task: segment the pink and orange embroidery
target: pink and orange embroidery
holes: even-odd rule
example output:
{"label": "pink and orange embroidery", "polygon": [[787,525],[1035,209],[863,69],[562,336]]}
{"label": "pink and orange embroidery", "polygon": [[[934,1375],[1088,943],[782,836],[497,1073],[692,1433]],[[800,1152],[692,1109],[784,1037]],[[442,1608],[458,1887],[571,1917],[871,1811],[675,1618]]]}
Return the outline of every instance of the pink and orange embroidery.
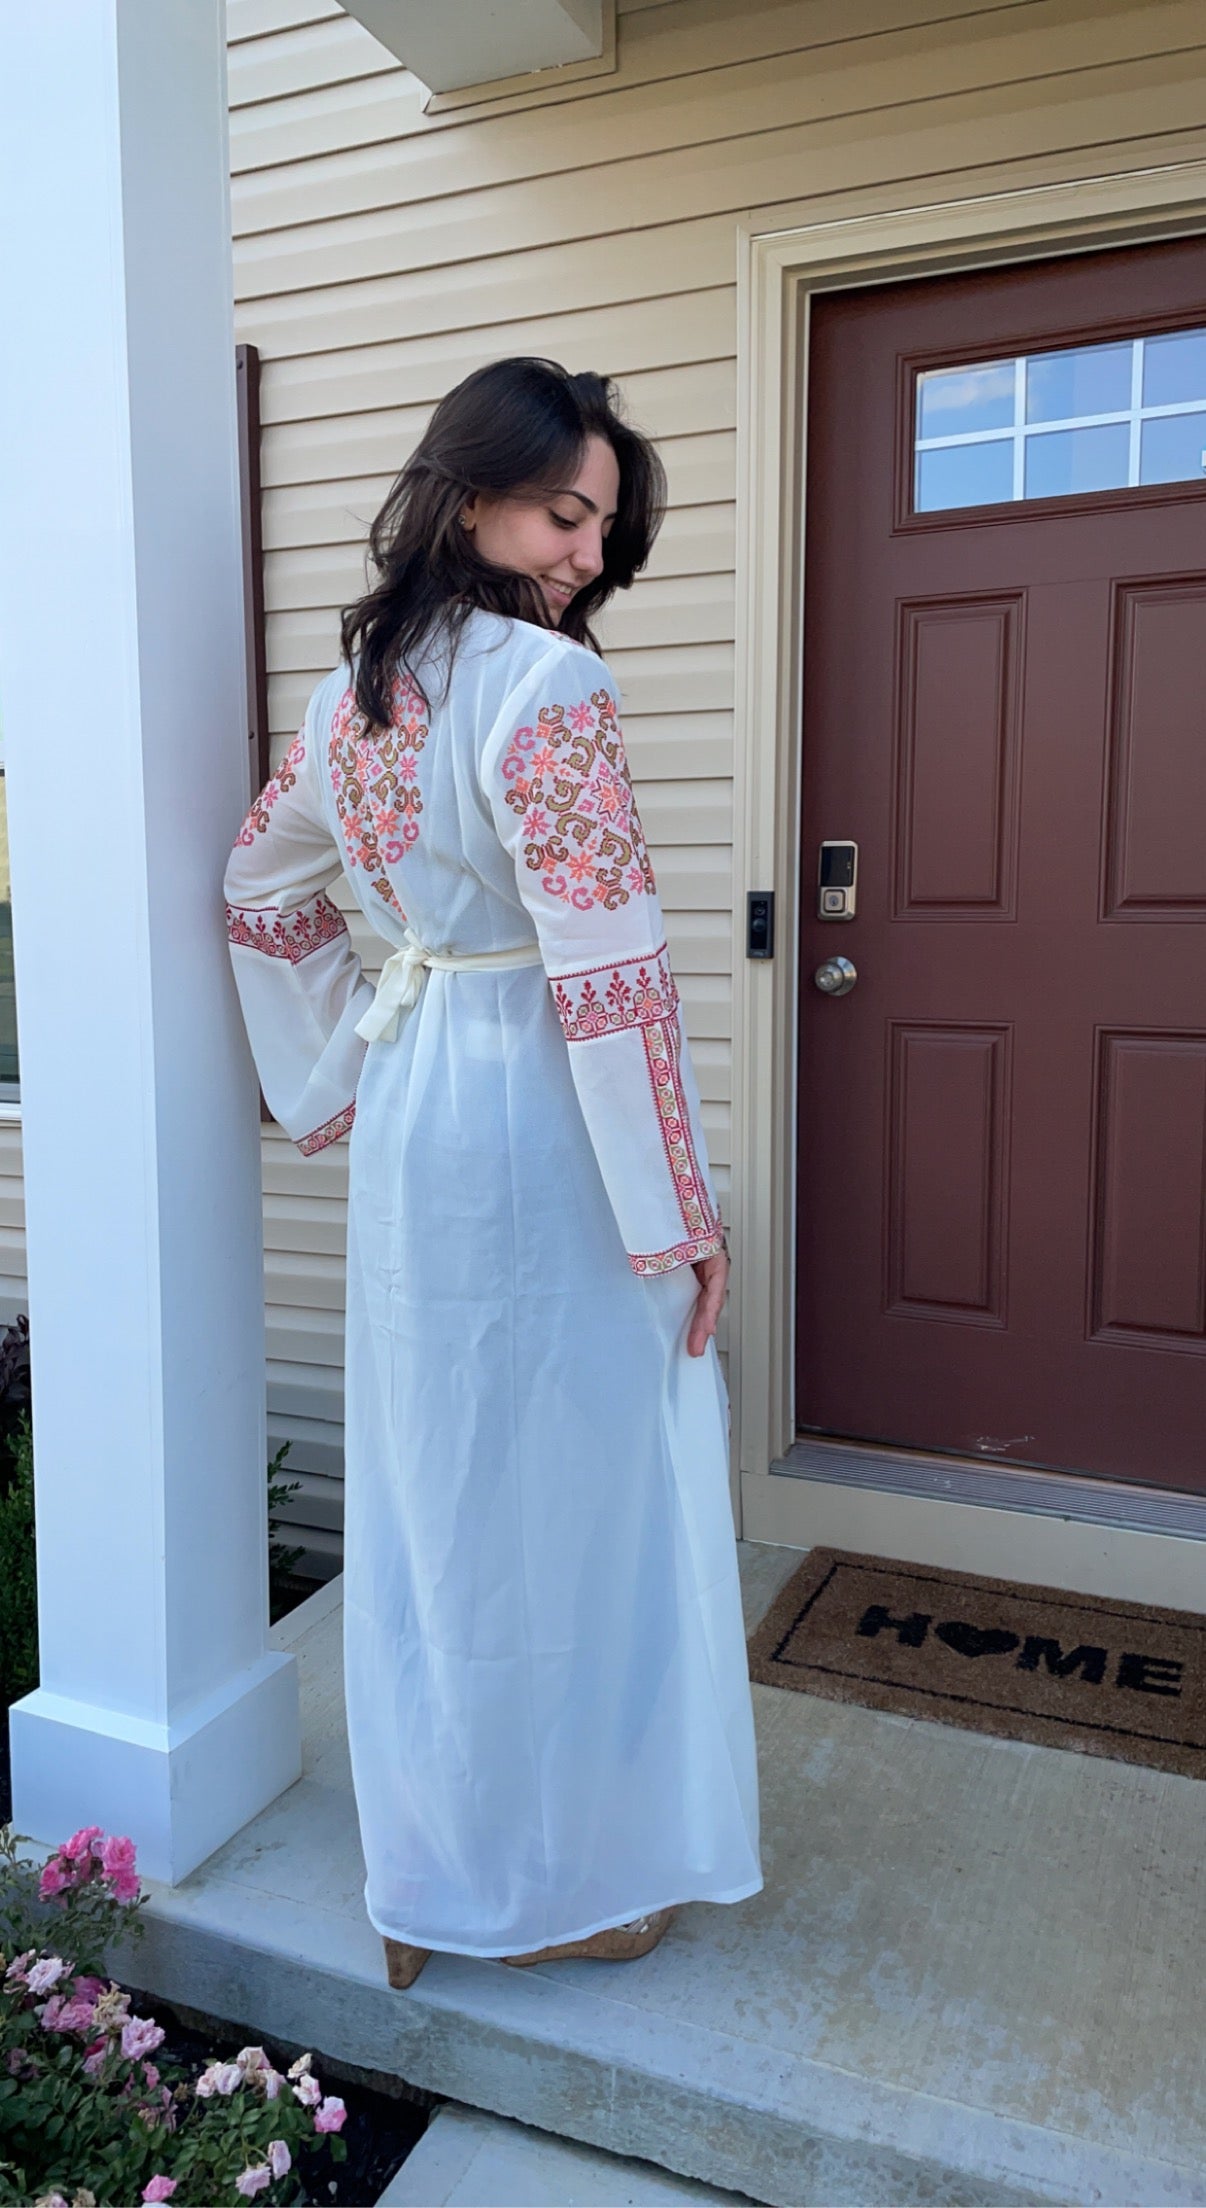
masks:
{"label": "pink and orange embroidery", "polygon": [[577,1044],[635,1030],[640,1034],[664,1151],[687,1239],[667,1250],[630,1257],[634,1272],[653,1275],[709,1255],[723,1247],[723,1234],[696,1151],[687,1096],[682,1082],[679,1001],[664,943],[654,953],[615,964],[584,969],[553,979],[553,995],[567,1042]]}
{"label": "pink and orange embroidery", "polygon": [[276,907],[251,908],[226,906],[227,933],[231,945],[255,950],[271,957],[282,958],[295,965],[326,944],[347,934],[346,920],[324,893],[286,914]]}
{"label": "pink and orange embroidery", "polygon": [[677,1017],[669,1021],[650,1023],[641,1030],[666,1159],[674,1183],[679,1209],[687,1234],[692,1241],[715,1238],[720,1228],[695,1151],[688,1105],[682,1081],[680,1061],[681,1033]]}
{"label": "pink and orange embroidery", "polygon": [[633,1271],[640,1276],[651,1277],[666,1273],[682,1265],[696,1262],[720,1252],[724,1246],[723,1230],[719,1229],[705,1240],[685,1242],[661,1252],[630,1255],[629,1262]]}
{"label": "pink and orange embroidery", "polygon": [[354,1099],[331,1119],[315,1130],[298,1140],[297,1147],[306,1156],[312,1155],[348,1134],[354,1122],[356,1111],[356,1104]]}
{"label": "pink and orange embroidery", "polygon": [[357,705],[353,689],[346,691],[334,715],[329,750],[329,770],[349,868],[361,869],[373,888],[404,920],[405,916],[385,869],[397,865],[418,838],[422,802],[418,784],[417,758],[429,734],[423,699],[402,673],[393,682],[391,721],[387,728],[373,727]]}
{"label": "pink and orange embroidery", "polygon": [[663,943],[656,952],[642,959],[633,959],[616,966],[603,966],[557,977],[553,984],[554,998],[567,1042],[583,1041],[669,1018],[677,1013],[678,997]]}
{"label": "pink and orange embroidery", "polygon": [[240,830],[237,840],[238,845],[247,846],[254,844],[256,834],[268,831],[270,812],[280,796],[295,786],[298,772],[305,755],[304,728],[294,739],[277,770],[254,800]]}
{"label": "pink and orange embroidery", "polygon": [[540,875],[545,892],[584,912],[599,904],[612,911],[636,894],[655,894],[655,882],[632,791],[614,699],[604,689],[569,709],[557,704],[540,709],[537,725],[516,730],[502,761],[502,776],[509,785],[504,802],[523,820],[525,864]]}

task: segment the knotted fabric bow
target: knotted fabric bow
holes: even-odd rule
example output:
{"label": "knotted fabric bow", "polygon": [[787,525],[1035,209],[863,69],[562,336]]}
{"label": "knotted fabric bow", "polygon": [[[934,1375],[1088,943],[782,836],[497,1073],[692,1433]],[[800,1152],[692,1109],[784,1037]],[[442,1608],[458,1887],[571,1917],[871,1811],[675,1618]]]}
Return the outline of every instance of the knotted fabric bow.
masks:
{"label": "knotted fabric bow", "polygon": [[447,971],[501,970],[542,964],[542,956],[538,942],[500,950],[458,954],[435,952],[425,947],[411,929],[407,928],[401,946],[385,960],[372,1003],[356,1024],[355,1032],[368,1042],[396,1039],[400,1017],[417,1005],[428,969]]}

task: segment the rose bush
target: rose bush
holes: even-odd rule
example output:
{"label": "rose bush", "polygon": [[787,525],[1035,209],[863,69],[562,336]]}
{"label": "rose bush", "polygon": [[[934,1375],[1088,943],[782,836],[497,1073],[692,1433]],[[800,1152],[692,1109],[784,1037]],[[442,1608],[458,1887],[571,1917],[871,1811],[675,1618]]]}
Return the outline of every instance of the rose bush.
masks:
{"label": "rose bush", "polygon": [[307,2053],[281,2073],[262,2047],[246,2046],[232,2062],[212,2062],[196,2076],[161,2058],[166,2032],[152,2016],[133,2013],[130,1995],[103,1975],[108,1942],[135,1929],[142,1898],[132,1842],[86,1826],[62,1844],[41,1867],[22,1859],[10,1827],[0,1831],[0,2204],[35,2203],[38,2208],[134,2208],[138,2202],[230,2203],[259,2198],[270,2204],[306,2199],[299,2159],[324,2153],[343,2160],[344,2103],[324,2094]]}

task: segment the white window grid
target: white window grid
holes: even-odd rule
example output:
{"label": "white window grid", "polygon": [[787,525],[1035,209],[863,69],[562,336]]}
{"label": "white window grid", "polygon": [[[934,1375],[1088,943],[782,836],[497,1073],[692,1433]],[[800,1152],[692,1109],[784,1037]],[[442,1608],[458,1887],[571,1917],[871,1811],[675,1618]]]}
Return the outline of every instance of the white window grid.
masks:
{"label": "white window grid", "polygon": [[[1013,423],[981,430],[914,438],[914,503],[919,504],[920,458],[923,453],[967,446],[1013,443],[1011,501],[1024,501],[1027,440],[1070,430],[1122,424],[1129,427],[1128,470],[1124,487],[1134,487],[1140,484],[1141,433],[1144,422],[1196,413],[1206,418],[1206,397],[1145,406],[1142,401],[1145,337],[1131,340],[1130,405],[1125,409],[1096,413],[1086,413],[1032,423],[1025,420],[1026,372],[1029,361],[1052,357],[1048,354],[1017,355],[1013,362]],[[964,364],[966,373],[1009,366],[1008,358]],[[915,417],[920,420],[922,376],[918,376]],[[1206,475],[1206,420],[1201,465]],[[1099,349],[1114,349],[1121,341],[1115,339]],[[1197,330],[1174,334],[1197,335]]]}

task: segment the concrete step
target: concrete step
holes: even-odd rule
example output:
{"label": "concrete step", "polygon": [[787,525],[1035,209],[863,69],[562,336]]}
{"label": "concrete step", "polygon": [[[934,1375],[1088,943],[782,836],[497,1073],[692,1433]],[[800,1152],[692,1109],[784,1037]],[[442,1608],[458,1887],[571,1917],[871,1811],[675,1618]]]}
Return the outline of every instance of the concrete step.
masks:
{"label": "concrete step", "polygon": [[713,2208],[749,2208],[744,2197],[673,2176],[651,2164],[604,2153],[471,2108],[450,2103],[437,2112],[425,2134],[379,2198],[378,2208],[668,2208],[668,2204],[688,2202],[713,2204]]}
{"label": "concrete step", "polygon": [[[1181,1777],[757,1686],[765,1890],[735,1907],[684,1906],[660,1946],[636,1963],[563,1962],[526,1969],[439,1953],[405,1994],[387,1987],[380,1942],[363,1915],[363,1873],[343,1730],[338,1587],[326,1589],[277,1632],[296,1646],[307,1744],[304,1777],[179,1888],[153,1894],[146,1939],[120,1962],[131,1982],[264,2035],[572,2140],[784,2208],[1060,2203],[1111,2208],[1206,2208],[1206,2097],[1200,2087],[1206,2004],[1202,1785]],[[750,1619],[760,1616],[799,1555],[741,1545]]]}

